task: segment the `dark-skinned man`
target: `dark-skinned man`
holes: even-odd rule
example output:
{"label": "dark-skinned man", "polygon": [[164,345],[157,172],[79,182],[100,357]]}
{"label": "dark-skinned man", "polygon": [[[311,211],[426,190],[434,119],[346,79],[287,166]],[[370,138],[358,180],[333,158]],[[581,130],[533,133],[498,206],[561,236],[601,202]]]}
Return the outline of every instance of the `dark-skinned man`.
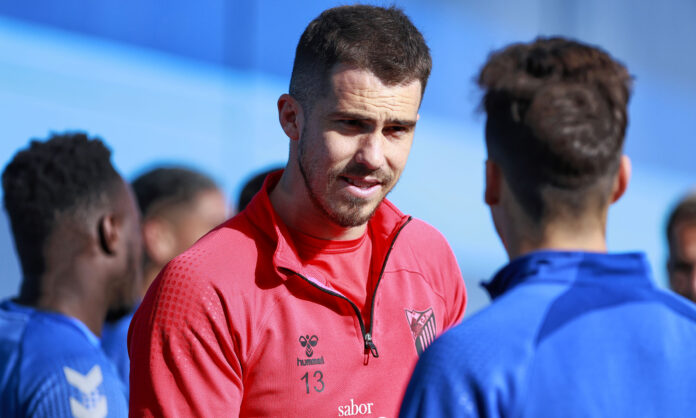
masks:
{"label": "dark-skinned man", "polygon": [[69,417],[125,417],[128,412],[124,389],[112,364],[101,350],[99,338],[108,309],[128,311],[137,299],[141,277],[141,247],[139,214],[130,188],[112,166],[109,151],[100,140],[88,138],[85,134],[52,135],[46,142],[32,141],[28,148],[17,153],[2,174],[4,200],[23,274],[20,293],[16,298],[2,302],[0,306],[0,416]]}

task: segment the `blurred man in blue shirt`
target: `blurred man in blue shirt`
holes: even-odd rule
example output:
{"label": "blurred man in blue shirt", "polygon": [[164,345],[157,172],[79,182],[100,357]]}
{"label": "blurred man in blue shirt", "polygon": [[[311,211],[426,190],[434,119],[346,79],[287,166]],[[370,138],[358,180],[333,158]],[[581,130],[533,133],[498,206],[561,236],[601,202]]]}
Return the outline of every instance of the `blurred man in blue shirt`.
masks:
{"label": "blurred man in blue shirt", "polygon": [[643,253],[607,254],[605,233],[608,209],[626,190],[630,173],[630,161],[622,153],[631,83],[627,69],[599,48],[560,38],[539,39],[529,44],[514,44],[490,56],[477,81],[484,91],[483,106],[487,114],[486,133],[487,148],[485,201],[490,207],[495,227],[511,260],[486,286],[494,303],[438,339],[419,360],[400,410],[402,416],[496,417],[694,417],[696,377],[696,309],[683,298],[655,288]]}
{"label": "blurred man in blue shirt", "polygon": [[45,142],[32,141],[28,148],[17,153],[2,174],[4,199],[23,273],[23,280],[18,298],[0,303],[0,416],[67,417],[126,417],[128,412],[124,389],[113,366],[101,350],[99,338],[108,308],[125,311],[131,310],[139,289],[141,277],[141,252],[139,214],[129,187],[111,165],[110,152],[99,139],[90,139],[84,134],[55,135]]}
{"label": "blurred man in blue shirt", "polygon": [[680,200],[676,207],[671,211],[668,221],[666,232],[669,251],[669,258],[667,264],[670,286],[674,291],[696,303],[696,192],[693,192]]}
{"label": "blurred man in blue shirt", "polygon": [[[184,251],[205,234],[226,220],[228,209],[224,195],[214,180],[202,173],[184,167],[162,166],[150,170],[140,175],[131,183],[142,217],[143,243],[143,280],[140,292],[140,298],[144,297],[145,293],[160,271],[170,260]],[[102,348],[115,365],[125,387],[129,387],[130,363],[127,346],[127,338],[128,330],[134,311],[126,312],[113,310],[108,313],[102,336]]]}

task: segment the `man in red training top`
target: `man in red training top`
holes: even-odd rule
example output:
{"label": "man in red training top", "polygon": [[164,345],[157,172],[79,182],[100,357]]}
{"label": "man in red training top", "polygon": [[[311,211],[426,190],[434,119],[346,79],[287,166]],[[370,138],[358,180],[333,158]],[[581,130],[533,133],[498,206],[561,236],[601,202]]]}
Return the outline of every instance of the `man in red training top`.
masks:
{"label": "man in red training top", "polygon": [[286,169],[268,175],[263,188],[245,210],[201,239],[198,243],[168,264],[152,285],[132,323],[130,332],[131,378],[131,414],[137,416],[348,416],[360,414],[395,416],[411,370],[421,352],[437,335],[462,319],[465,302],[464,283],[452,251],[440,233],[423,222],[403,214],[385,198],[402,173],[410,150],[422,95],[432,66],[425,39],[399,9],[359,5],[329,9],[308,25],[297,48],[289,92],[278,99],[279,121],[291,144]]}

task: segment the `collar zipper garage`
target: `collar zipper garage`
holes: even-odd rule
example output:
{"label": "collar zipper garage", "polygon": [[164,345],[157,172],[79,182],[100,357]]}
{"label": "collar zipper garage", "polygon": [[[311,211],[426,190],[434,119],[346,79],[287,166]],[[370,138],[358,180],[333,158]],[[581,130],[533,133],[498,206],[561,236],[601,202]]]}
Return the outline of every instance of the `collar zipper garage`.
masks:
{"label": "collar zipper garage", "polygon": [[355,303],[343,295],[334,291],[321,286],[310,280],[305,276],[290,269],[281,267],[281,269],[298,276],[311,285],[323,292],[347,301],[352,307],[359,321],[364,343],[364,348],[367,355],[371,354],[375,358],[379,357],[379,352],[373,338],[374,310],[377,291],[383,275],[390,255],[396,240],[403,229],[412,219],[410,215],[407,220],[399,227],[392,240],[383,262],[382,267],[373,292],[370,310],[370,316],[371,320],[370,325],[370,329],[366,331],[365,322],[359,309]]}

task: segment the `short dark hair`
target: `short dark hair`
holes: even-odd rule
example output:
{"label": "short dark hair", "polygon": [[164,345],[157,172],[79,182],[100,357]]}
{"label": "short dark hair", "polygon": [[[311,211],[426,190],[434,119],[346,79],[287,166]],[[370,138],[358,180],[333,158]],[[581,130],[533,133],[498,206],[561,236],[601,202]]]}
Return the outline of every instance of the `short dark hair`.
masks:
{"label": "short dark hair", "polygon": [[198,193],[205,191],[219,189],[214,180],[202,173],[188,168],[171,166],[152,169],[142,174],[132,181],[132,187],[138,203],[143,218],[150,216],[163,209],[192,202]]}
{"label": "short dark hair", "polygon": [[260,172],[254,175],[246,181],[238,197],[237,206],[237,211],[240,212],[247,206],[255,195],[260,191],[267,176],[271,173],[283,168],[281,167],[276,167]]}
{"label": "short dark hair", "polygon": [[558,37],[537,39],[530,43],[513,44],[491,55],[478,76],[478,84],[484,92],[482,106],[487,114],[486,142],[490,159],[500,165],[506,180],[521,206],[534,222],[563,213],[578,215],[593,205],[603,207],[608,201],[612,186],[611,181],[619,166],[627,123],[627,106],[630,95],[632,79],[625,67],[600,48]]}
{"label": "short dark hair", "polygon": [[108,195],[122,179],[111,164],[111,152],[99,138],[90,138],[84,133],[73,133],[53,134],[47,141],[32,140],[28,148],[18,152],[6,167],[2,175],[2,183],[4,194],[4,205],[9,217],[16,247],[21,263],[25,279],[23,287],[37,284],[27,284],[26,280],[36,280],[44,271],[43,248],[59,217],[72,213],[76,217],[80,217],[93,208],[103,204]]}
{"label": "short dark hair", "polygon": [[298,43],[290,82],[289,93],[305,107],[310,110],[314,100],[320,97],[326,88],[330,72],[336,64],[341,63],[351,65],[371,72],[386,84],[393,85],[419,80],[421,84],[421,93],[424,92],[432,65],[429,49],[422,35],[402,10],[394,7],[387,8],[364,5],[334,7],[324,11],[307,26]]}
{"label": "short dark hair", "polygon": [[666,229],[666,237],[671,253],[674,231],[677,225],[683,223],[696,223],[696,191],[694,191],[682,198],[671,211],[668,217]]}

